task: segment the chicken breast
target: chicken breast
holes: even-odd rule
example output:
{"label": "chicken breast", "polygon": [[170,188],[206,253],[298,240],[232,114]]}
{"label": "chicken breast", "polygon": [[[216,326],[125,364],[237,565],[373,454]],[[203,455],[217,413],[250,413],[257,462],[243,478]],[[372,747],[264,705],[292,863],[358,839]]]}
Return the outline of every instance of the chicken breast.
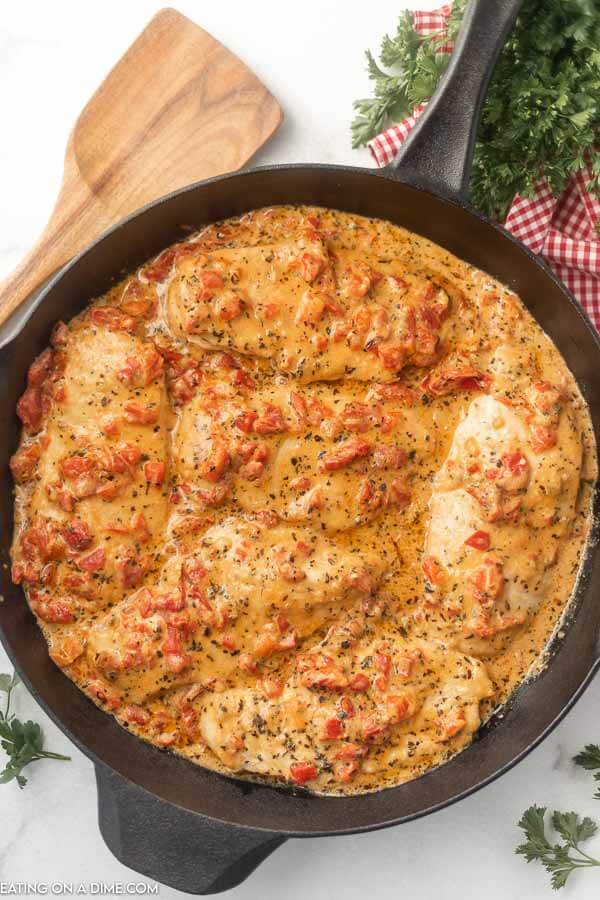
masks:
{"label": "chicken breast", "polygon": [[292,374],[303,382],[338,379],[345,375],[362,381],[391,380],[406,365],[427,365],[436,359],[445,321],[450,312],[448,294],[426,278],[414,275],[399,263],[380,259],[375,267],[364,262],[364,254],[350,251],[321,228],[317,217],[286,240],[272,244],[208,251],[202,241],[197,246],[185,244],[175,262],[175,273],[168,287],[167,305],[170,329],[181,339],[199,347],[225,349],[270,360],[276,369]]}
{"label": "chicken breast", "polygon": [[305,530],[247,519],[231,518],[207,530],[190,553],[168,560],[156,585],[148,584],[121,602],[94,625],[86,647],[89,664],[124,699],[138,704],[149,696],[181,684],[202,683],[259,670],[264,661],[296,649],[303,639],[321,628],[355,602],[368,604],[385,570],[385,558],[373,550],[345,548]]}
{"label": "chicken breast", "polygon": [[158,566],[168,509],[165,483],[167,466],[168,412],[162,360],[152,344],[123,329],[123,323],[110,316],[106,321],[99,307],[87,326],[63,334],[62,343],[54,352],[53,386],[41,436],[13,458],[13,468],[19,468],[35,448],[35,477],[29,484],[29,523],[15,541],[13,575],[27,586],[33,610],[47,624],[53,658],[62,664],[69,664],[83,649],[84,638],[92,622],[104,608],[119,601]]}
{"label": "chicken breast", "polygon": [[22,440],[10,464],[16,487],[12,579],[22,585],[56,663],[90,699],[136,735],[222,773],[273,779],[328,793],[357,793],[399,784],[443,762],[471,741],[484,717],[506,700],[539,659],[570,597],[586,545],[597,460],[593,429],[583,398],[563,359],[514,292],[432,243],[391,223],[319,207],[270,207],[213,224],[165,249],[52,334],[50,345],[31,365],[16,412],[23,425]]}
{"label": "chicken breast", "polygon": [[390,510],[402,511],[410,504],[410,473],[431,449],[436,429],[433,413],[427,406],[417,404],[417,396],[409,389],[397,384],[379,385],[369,389],[323,385],[298,392],[286,380],[249,387],[244,383],[241,389],[231,385],[226,376],[203,378],[202,386],[183,408],[174,439],[174,472],[181,486],[177,513],[172,523],[177,532],[185,532],[195,520],[201,523],[206,510],[228,503],[250,512],[267,507],[287,521],[310,524],[332,533],[353,528]]}
{"label": "chicken breast", "polygon": [[284,684],[272,679],[255,686],[202,695],[198,700],[200,734],[226,768],[270,775],[323,790],[350,780],[358,770],[369,776],[392,765],[400,781],[413,776],[446,742],[453,751],[468,742],[480,723],[479,702],[493,692],[482,664],[440,644],[408,641],[385,626],[374,639],[372,627],[354,618],[297,659],[296,669]]}
{"label": "chicken breast", "polygon": [[457,429],[447,458],[436,478],[430,506],[430,516],[423,563],[427,604],[434,619],[438,614],[448,620],[444,627],[460,634],[460,646],[483,653],[492,651],[495,639],[523,624],[544,600],[551,568],[556,561],[560,545],[573,522],[582,456],[581,439],[569,415],[561,415],[557,424],[556,442],[552,447],[533,449],[531,428],[524,420],[522,409],[518,412],[489,395],[475,398]]}

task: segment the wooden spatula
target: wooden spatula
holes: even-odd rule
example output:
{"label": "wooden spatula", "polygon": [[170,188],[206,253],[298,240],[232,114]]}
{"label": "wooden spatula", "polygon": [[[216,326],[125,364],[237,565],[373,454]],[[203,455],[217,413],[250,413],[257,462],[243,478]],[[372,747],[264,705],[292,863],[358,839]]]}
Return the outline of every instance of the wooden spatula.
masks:
{"label": "wooden spatula", "polygon": [[139,207],[171,191],[195,181],[238,169],[267,141],[282,121],[282,112],[276,100],[244,63],[206,32],[173,9],[160,10],[120,60],[81,113],[70,136],[66,152],[63,179],[57,203],[41,237],[12,275],[0,287],[0,323],[4,322],[43,281],[110,226]]}

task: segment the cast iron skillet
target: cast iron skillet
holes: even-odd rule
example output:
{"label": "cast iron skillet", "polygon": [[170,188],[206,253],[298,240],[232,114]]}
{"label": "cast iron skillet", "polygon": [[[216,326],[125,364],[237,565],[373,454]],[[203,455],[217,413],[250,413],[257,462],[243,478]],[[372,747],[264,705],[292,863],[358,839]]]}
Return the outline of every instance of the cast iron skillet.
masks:
{"label": "cast iron skillet", "polygon": [[594,584],[600,578],[600,555],[595,544],[589,549],[564,639],[554,644],[552,662],[538,678],[520,687],[502,718],[488,723],[474,744],[443,766],[406,785],[355,798],[330,798],[222,777],[141,742],[98,709],[50,661],[44,640],[18,588],[11,584],[8,567],[12,516],[12,487],[7,462],[19,439],[14,404],[24,388],[28,364],[47,345],[51,328],[58,319],[68,319],[128,272],[182,236],[182,226],[200,227],[215,220],[274,204],[314,204],[387,219],[428,237],[514,288],[562,352],[590,407],[597,439],[600,435],[600,346],[596,334],[576,303],[551,272],[506,233],[470,210],[463,201],[481,102],[495,58],[518,11],[520,0],[476,0],[469,8],[449,72],[396,165],[382,173],[356,168],[307,165],[264,168],[195,184],[149,206],[115,227],[62,270],[42,292],[41,301],[8,323],[0,335],[0,426],[5,437],[1,447],[0,570],[0,625],[4,646],[31,692],[59,726],[94,762],[98,784],[100,829],[109,848],[124,864],[157,880],[190,893],[213,893],[237,885],[288,836],[316,836],[366,831],[408,821],[460,799],[505,772],[541,740],[573,704],[599,665],[600,602]]}

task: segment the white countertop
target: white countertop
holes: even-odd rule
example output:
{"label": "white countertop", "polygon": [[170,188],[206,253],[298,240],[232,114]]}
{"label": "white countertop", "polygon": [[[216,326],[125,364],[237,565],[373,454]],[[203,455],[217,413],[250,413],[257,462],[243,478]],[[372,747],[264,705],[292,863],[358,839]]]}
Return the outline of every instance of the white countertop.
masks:
{"label": "white countertop", "polygon": [[[461,900],[521,898],[536,900],[552,896],[546,873],[536,863],[529,866],[512,852],[521,835],[515,825],[524,809],[532,802],[600,817],[600,801],[593,800],[593,778],[573,766],[570,757],[588,741],[600,741],[600,681],[596,681],[568,717],[536,751],[499,781],[461,803],[425,819],[385,831],[350,837],[288,841],[244,883],[226,896],[239,900],[270,897],[354,900],[359,897]],[[67,134],[79,110],[108,70],[161,5],[155,0],[106,0],[97,4],[52,0],[23,0],[3,5],[0,20],[0,94],[2,105],[2,139],[0,143],[0,278],[14,266],[41,229],[56,197]],[[250,65],[277,96],[287,115],[284,125],[256,162],[308,161],[368,164],[369,154],[350,150],[351,101],[369,90],[362,57],[365,47],[377,48],[383,32],[392,29],[405,0],[384,0],[362,5],[325,0],[304,0],[298,5],[275,0],[235,0],[212,4],[181,0],[176,7],[218,37]],[[71,763],[41,762],[30,768],[27,788],[21,792],[14,783],[0,787],[0,892],[3,882],[121,882],[144,881],[114,859],[101,841],[96,822],[96,793],[91,763],[69,742],[20,687],[15,704],[21,717],[33,717],[43,724],[49,749],[71,754]],[[583,900],[600,895],[600,872],[576,873],[563,896]],[[10,671],[6,656],[0,648],[0,671]],[[183,896],[163,886],[160,898]],[[600,856],[600,836],[588,845]],[[436,0],[421,0],[421,7],[434,8]]]}

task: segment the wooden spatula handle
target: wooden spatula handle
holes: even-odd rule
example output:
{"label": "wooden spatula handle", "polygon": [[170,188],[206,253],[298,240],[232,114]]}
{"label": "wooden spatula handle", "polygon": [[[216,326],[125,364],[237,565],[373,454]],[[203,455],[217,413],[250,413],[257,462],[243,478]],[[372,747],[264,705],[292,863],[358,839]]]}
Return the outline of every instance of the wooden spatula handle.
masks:
{"label": "wooden spatula handle", "polygon": [[41,237],[14,273],[0,287],[0,325],[53,273],[108,228],[136,209],[184,185],[241,168],[275,131],[283,116],[276,100],[245,64],[213,37],[173,9],[159,11],[105,79],[77,119],[66,150],[63,184],[54,211]]}
{"label": "wooden spatula handle", "polygon": [[54,210],[41,235],[24,259],[0,286],[0,326],[35,291],[42,285],[45,280],[103,232],[114,220],[103,210],[101,205],[79,178],[73,177],[67,161],[62,186]]}

